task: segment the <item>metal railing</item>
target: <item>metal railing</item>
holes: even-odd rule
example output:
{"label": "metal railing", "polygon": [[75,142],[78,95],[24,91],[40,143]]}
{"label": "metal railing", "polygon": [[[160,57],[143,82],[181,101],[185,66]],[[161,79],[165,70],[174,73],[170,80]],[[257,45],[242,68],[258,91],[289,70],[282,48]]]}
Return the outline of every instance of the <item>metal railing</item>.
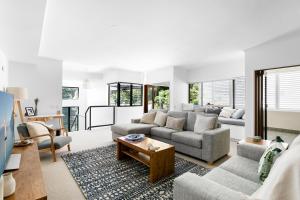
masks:
{"label": "metal railing", "polygon": [[[102,105],[99,105],[95,106],[89,106],[86,111],[85,114],[85,130],[91,130],[93,128],[108,126],[114,125],[115,123],[115,106]],[[97,124],[93,125],[92,122],[92,110],[96,108],[112,108],[113,116],[113,121],[112,123],[104,124]]]}

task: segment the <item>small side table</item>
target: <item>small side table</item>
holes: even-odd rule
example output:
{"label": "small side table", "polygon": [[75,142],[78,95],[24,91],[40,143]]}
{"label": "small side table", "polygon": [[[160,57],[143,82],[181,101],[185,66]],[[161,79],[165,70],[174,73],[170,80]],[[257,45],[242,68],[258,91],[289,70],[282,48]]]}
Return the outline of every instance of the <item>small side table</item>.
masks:
{"label": "small side table", "polygon": [[[238,144],[248,143],[249,144],[253,144],[260,145],[266,147],[270,146],[268,145],[273,141],[269,140],[263,140],[263,139],[258,142],[253,141],[252,138],[248,138],[244,139],[238,142]],[[283,143],[284,148],[286,148],[287,149],[289,145],[288,143]]]}

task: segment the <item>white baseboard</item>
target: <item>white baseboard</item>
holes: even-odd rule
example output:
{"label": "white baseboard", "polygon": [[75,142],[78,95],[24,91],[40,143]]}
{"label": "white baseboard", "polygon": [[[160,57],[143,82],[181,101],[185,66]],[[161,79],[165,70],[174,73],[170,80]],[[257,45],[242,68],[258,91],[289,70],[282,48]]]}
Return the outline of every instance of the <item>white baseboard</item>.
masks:
{"label": "white baseboard", "polygon": [[3,177],[1,174],[0,179],[0,200],[3,200],[4,196],[4,182],[3,184],[4,180],[3,182]]}

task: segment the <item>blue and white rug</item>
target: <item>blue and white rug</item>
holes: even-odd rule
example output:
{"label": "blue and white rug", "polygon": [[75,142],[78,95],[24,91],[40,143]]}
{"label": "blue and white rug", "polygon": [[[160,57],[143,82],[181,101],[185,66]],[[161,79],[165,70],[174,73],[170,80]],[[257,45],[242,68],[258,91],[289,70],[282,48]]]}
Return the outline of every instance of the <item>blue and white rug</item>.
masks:
{"label": "blue and white rug", "polygon": [[201,176],[205,175],[210,170],[203,167],[177,157],[175,157],[175,173],[171,176],[165,178],[153,184],[148,182],[149,168],[131,158],[125,159],[120,161],[116,159],[116,144],[108,146],[74,153],[66,154],[62,156],[73,177],[79,186],[86,199],[92,200],[97,199],[126,199],[130,200],[137,199],[173,199],[173,182],[175,178],[188,171]]}

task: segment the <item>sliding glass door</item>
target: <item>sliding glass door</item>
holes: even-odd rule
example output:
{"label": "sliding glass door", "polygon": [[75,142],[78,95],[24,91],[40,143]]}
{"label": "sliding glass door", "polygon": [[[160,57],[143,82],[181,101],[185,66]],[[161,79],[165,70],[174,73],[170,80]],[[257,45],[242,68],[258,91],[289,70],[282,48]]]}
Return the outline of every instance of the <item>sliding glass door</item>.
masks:
{"label": "sliding glass door", "polygon": [[290,67],[286,67],[255,71],[255,133],[263,138],[272,140],[279,136],[285,141],[289,143],[298,135],[300,134],[300,94],[300,66],[294,66]]}

